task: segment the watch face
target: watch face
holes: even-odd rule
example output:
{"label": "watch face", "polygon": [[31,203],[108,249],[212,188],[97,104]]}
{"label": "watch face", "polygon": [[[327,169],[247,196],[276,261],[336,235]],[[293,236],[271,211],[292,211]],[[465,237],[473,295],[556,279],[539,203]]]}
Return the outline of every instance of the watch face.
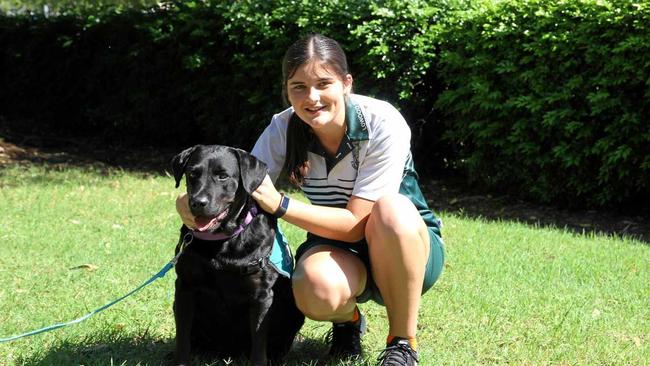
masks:
{"label": "watch face", "polygon": [[283,216],[286,212],[289,204],[289,198],[283,194],[282,195],[280,205],[274,213],[274,216],[278,217],[278,218]]}
{"label": "watch face", "polygon": [[288,208],[289,202],[289,198],[287,196],[283,196],[282,199],[281,206],[286,210]]}

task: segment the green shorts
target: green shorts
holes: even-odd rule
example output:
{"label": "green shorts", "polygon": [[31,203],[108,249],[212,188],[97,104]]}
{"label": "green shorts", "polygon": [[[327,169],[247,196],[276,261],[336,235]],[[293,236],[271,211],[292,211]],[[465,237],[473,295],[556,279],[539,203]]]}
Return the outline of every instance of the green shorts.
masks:
{"label": "green shorts", "polygon": [[[365,239],[355,243],[349,243],[325,238],[308,233],[306,241],[300,245],[296,252],[296,263],[307,250],[320,245],[324,245],[331,246],[345,250],[354,254],[366,265],[368,277],[366,287],[361,295],[357,297],[357,303],[364,303],[371,300],[381,305],[384,305],[383,298],[372,277],[372,272],[368,250],[368,246]],[[426,271],[422,290],[422,294],[432,287],[441,274],[444,262],[444,244],[442,238],[435,233],[432,228],[428,229],[430,240],[430,251],[428,260],[426,266]]]}

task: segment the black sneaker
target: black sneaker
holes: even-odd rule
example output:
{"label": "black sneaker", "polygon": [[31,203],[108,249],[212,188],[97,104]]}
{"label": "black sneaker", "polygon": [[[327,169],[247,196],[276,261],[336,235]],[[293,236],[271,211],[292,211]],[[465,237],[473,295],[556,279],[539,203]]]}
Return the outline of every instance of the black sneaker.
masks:
{"label": "black sneaker", "polygon": [[396,337],[381,353],[378,359],[380,361],[379,366],[417,366],[419,361],[417,352],[411,348],[411,346],[407,339]]}
{"label": "black sneaker", "polygon": [[358,322],[334,323],[327,337],[330,344],[329,356],[334,358],[345,359],[351,359],[358,358],[362,355],[361,338],[366,330],[366,321],[363,314],[359,313],[360,317]]}

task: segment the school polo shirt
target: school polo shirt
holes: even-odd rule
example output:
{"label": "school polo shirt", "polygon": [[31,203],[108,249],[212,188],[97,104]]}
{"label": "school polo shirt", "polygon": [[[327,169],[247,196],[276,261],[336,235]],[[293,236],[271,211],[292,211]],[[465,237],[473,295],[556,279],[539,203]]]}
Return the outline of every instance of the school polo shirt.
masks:
{"label": "school polo shirt", "polygon": [[[411,133],[407,123],[397,109],[387,102],[364,96],[354,94],[349,97],[346,107],[346,119],[347,129],[337,152],[333,157],[327,154],[316,138],[309,148],[308,157],[310,168],[301,189],[312,204],[337,207],[345,207],[352,195],[374,201],[387,194],[398,192],[409,197],[419,211],[426,224],[440,236],[439,221],[428,207],[419,187],[410,149]],[[251,153],[267,165],[271,179],[275,182],[283,168],[286,151],[286,133],[289,120],[293,118],[302,123],[291,107],[275,115],[254,146]]]}

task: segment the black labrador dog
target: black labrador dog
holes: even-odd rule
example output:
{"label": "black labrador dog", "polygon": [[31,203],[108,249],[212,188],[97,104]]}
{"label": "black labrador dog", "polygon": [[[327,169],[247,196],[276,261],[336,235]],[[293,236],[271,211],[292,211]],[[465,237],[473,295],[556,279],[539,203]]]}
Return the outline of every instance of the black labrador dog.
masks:
{"label": "black labrador dog", "polygon": [[[236,358],[247,355],[252,365],[267,365],[269,361],[280,360],[289,350],[296,334],[304,323],[304,316],[296,307],[288,274],[280,270],[283,264],[273,260],[279,242],[276,238],[277,219],[259,208],[250,195],[261,183],[267,172],[265,164],[243,150],[217,145],[198,145],[178,153],[172,160],[172,167],[177,189],[184,174],[190,207],[198,227],[194,232],[183,225],[176,251],[177,256],[174,307],[176,326],[176,347],[174,361],[176,365],[190,364],[190,351],[217,358]],[[293,261],[289,254],[289,272]],[[283,265],[288,264],[285,255]]]}

